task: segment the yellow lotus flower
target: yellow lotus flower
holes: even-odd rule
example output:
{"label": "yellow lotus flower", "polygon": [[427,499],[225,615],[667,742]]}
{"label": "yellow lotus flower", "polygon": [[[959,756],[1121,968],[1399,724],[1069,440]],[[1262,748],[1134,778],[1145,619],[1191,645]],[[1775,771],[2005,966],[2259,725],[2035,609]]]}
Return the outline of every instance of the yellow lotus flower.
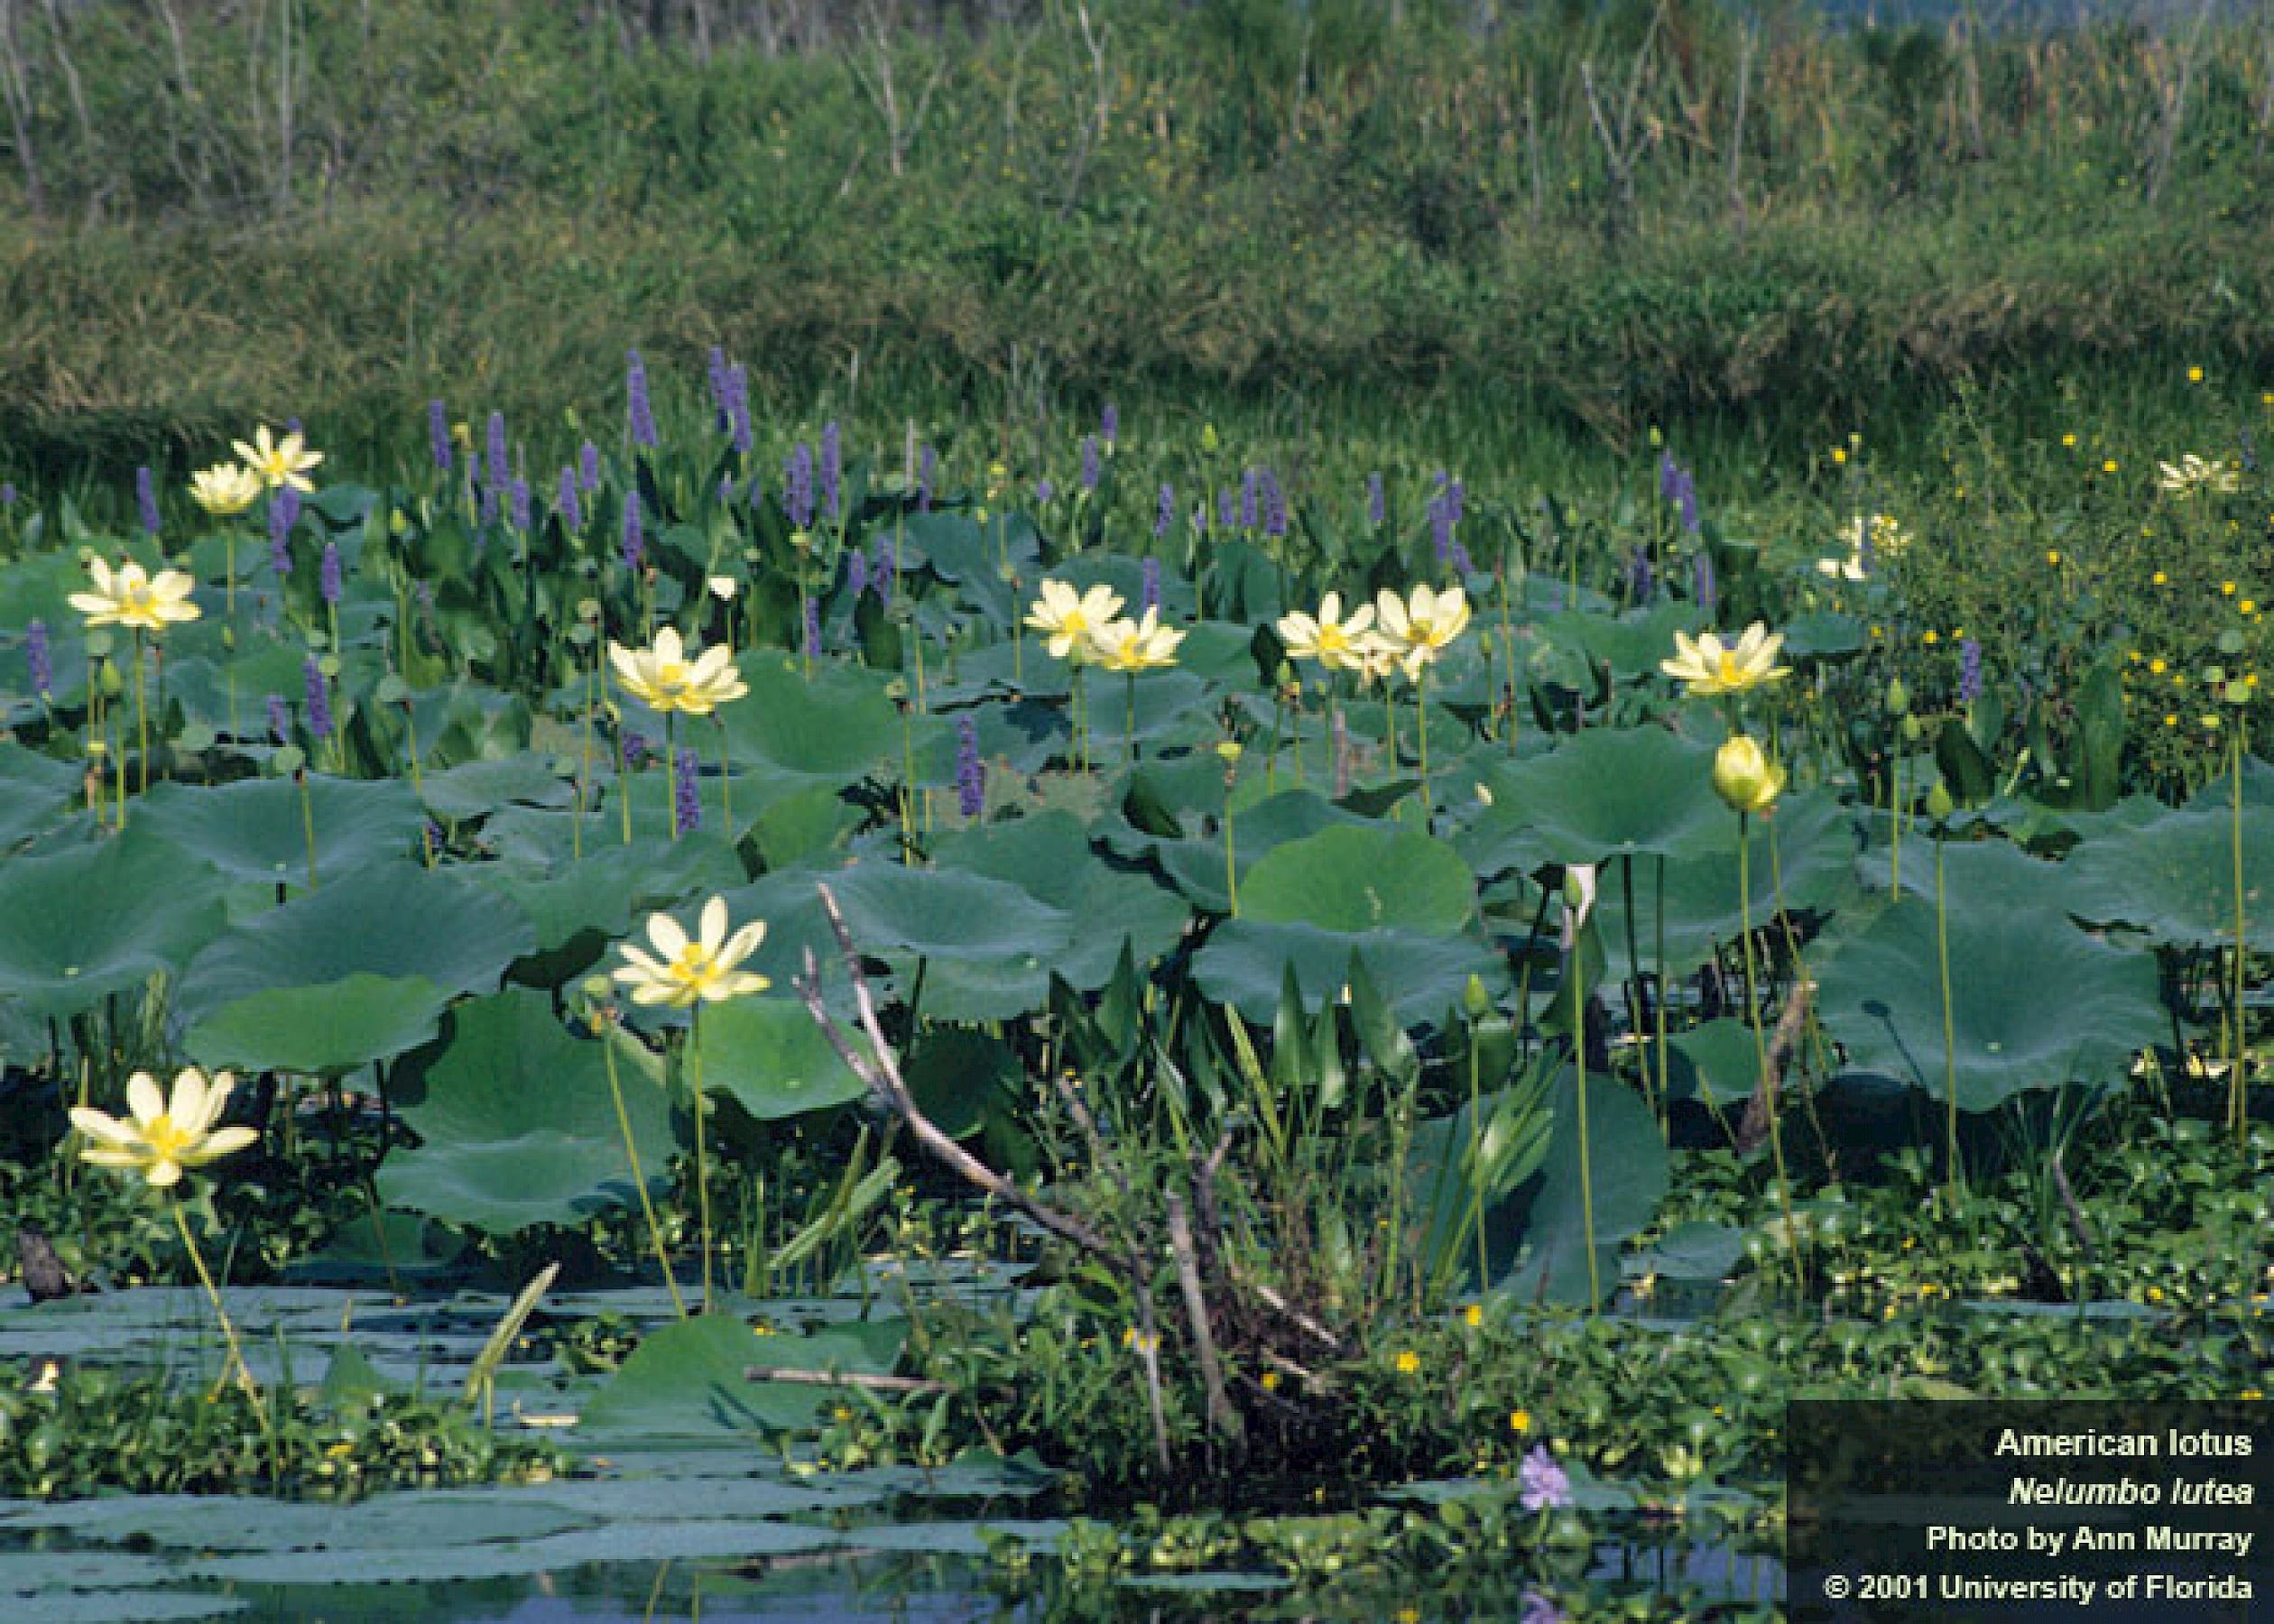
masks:
{"label": "yellow lotus flower", "polygon": [[1691,694],[1703,697],[1742,692],[1786,677],[1790,669],[1774,663],[1782,643],[1782,634],[1770,632],[1762,622],[1751,623],[1734,644],[1724,645],[1715,632],[1705,632],[1695,640],[1679,632],[1676,632],[1677,657],[1660,662],[1663,673],[1687,683]]}
{"label": "yellow lotus flower", "polygon": [[1345,619],[1342,618],[1340,594],[1329,591],[1321,603],[1317,617],[1297,612],[1280,617],[1275,628],[1290,658],[1317,660],[1327,669],[1358,670],[1365,663],[1362,642],[1374,623],[1375,612],[1373,605],[1360,605]]}
{"label": "yellow lotus flower", "polygon": [[1728,805],[1741,813],[1761,814],[1770,809],[1787,782],[1785,770],[1770,762],[1757,742],[1748,735],[1741,734],[1731,736],[1716,753],[1712,773],[1714,787]]}
{"label": "yellow lotus flower", "polygon": [[688,1008],[700,1001],[719,1001],[766,990],[772,983],[766,976],[735,968],[762,945],[767,927],[763,921],[752,922],[728,937],[726,900],[716,895],[706,903],[699,917],[699,935],[693,938],[666,913],[651,915],[647,936],[660,959],[629,944],[619,946],[626,964],[614,971],[614,980],[629,987],[633,1003]]}
{"label": "yellow lotus flower", "polygon": [[1390,648],[1410,678],[1417,676],[1461,634],[1470,622],[1470,610],[1462,589],[1456,586],[1436,594],[1426,585],[1417,585],[1405,600],[1385,587],[1378,594],[1379,640]]}
{"label": "yellow lotus flower", "polygon": [[1118,615],[1124,603],[1121,595],[1102,584],[1078,595],[1068,583],[1047,579],[1041,584],[1040,599],[1031,607],[1024,624],[1048,635],[1048,651],[1053,658],[1067,659],[1076,650],[1087,654],[1089,639]]}
{"label": "yellow lotus flower", "polygon": [[2229,464],[2211,462],[2197,455],[2188,454],[2182,457],[2177,464],[2159,462],[2158,488],[2168,494],[2184,497],[2203,491],[2230,494],[2239,488],[2239,473]]}
{"label": "yellow lotus flower", "polygon": [[68,602],[85,615],[88,625],[119,624],[162,634],[168,624],[199,619],[201,611],[189,600],[195,583],[186,573],[167,569],[152,577],[136,562],[123,562],[116,572],[99,558],[89,558],[88,567],[94,591],[71,595]]}
{"label": "yellow lotus flower", "polygon": [[1140,622],[1119,618],[1098,627],[1089,635],[1089,656],[1108,671],[1132,673],[1170,667],[1176,663],[1176,651],[1188,633],[1158,625],[1158,609],[1148,608]]}
{"label": "yellow lotus flower", "polygon": [[698,716],[710,714],[717,706],[744,696],[749,689],[733,665],[732,651],[722,644],[698,653],[684,646],[678,630],[666,626],[658,633],[652,649],[638,651],[610,641],[609,659],[625,689],[658,713],[678,712]]}
{"label": "yellow lotus flower", "polygon": [[70,1123],[91,1141],[81,1151],[82,1159],[97,1166],[139,1169],[151,1187],[168,1188],[179,1183],[186,1169],[202,1167],[256,1142],[259,1133],[248,1126],[214,1128],[234,1087],[231,1073],[216,1073],[209,1082],[201,1071],[190,1066],[177,1074],[169,1101],[149,1072],[136,1072],[129,1080],[126,1095],[132,1119],[125,1121],[88,1106],[69,1110]]}
{"label": "yellow lotus flower", "polygon": [[300,433],[287,433],[281,441],[273,440],[269,428],[264,424],[258,427],[254,442],[233,441],[233,447],[247,470],[260,478],[272,490],[286,484],[305,494],[314,489],[305,472],[324,460],[322,454],[306,449]]}
{"label": "yellow lotus flower", "polygon": [[261,476],[249,468],[233,463],[223,463],[195,473],[190,484],[193,500],[208,513],[217,518],[233,516],[247,510],[263,490]]}

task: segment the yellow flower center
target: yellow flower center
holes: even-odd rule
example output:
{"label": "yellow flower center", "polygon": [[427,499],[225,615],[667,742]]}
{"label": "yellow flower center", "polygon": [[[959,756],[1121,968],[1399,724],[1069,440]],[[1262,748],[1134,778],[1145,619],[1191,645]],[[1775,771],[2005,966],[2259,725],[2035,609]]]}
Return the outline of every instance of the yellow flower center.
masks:
{"label": "yellow flower center", "polygon": [[123,590],[119,599],[119,611],[122,616],[128,618],[148,618],[153,613],[154,594],[149,586],[131,586]]}
{"label": "yellow flower center", "polygon": [[195,1143],[195,1137],[185,1132],[164,1113],[161,1113],[142,1129],[142,1134],[156,1160],[176,1160]]}
{"label": "yellow flower center", "polygon": [[698,988],[712,980],[716,973],[716,964],[711,955],[701,943],[689,941],[670,966],[673,977],[683,984]]}
{"label": "yellow flower center", "polygon": [[1724,651],[1719,657],[1718,679],[1725,685],[1735,685],[1742,678],[1742,669],[1733,653]]}

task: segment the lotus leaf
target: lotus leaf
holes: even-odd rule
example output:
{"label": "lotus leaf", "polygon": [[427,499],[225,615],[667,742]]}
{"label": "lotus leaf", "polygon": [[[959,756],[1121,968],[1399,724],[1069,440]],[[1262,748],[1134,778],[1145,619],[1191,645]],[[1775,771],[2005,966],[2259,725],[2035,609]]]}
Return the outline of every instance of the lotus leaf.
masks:
{"label": "lotus leaf", "polygon": [[307,881],[309,826],[313,826],[319,881],[327,866],[341,875],[365,865],[404,859],[415,854],[424,817],[408,784],[395,780],[348,780],[310,774],[303,789],[287,779],[249,779],[214,788],[160,783],[145,797],[140,817],[154,833],[206,860],[236,881],[305,886]]}
{"label": "lotus leaf", "polygon": [[733,1000],[706,1010],[699,1023],[705,1090],[727,1094],[753,1116],[769,1121],[846,1103],[860,1097],[865,1087],[834,1049],[801,1003],[789,998],[761,996]]}
{"label": "lotus leaf", "polygon": [[1589,729],[1548,752],[1500,769],[1485,782],[1493,801],[1457,844],[1480,873],[1515,868],[1530,872],[1543,864],[1596,863],[1624,854],[1692,859],[1733,848],[1737,822],[1711,786],[1712,747],[1687,742],[1659,726],[1627,729]]}
{"label": "lotus leaf", "polygon": [[[2131,926],[2161,942],[2191,946],[2232,945],[2235,921],[2234,854],[2235,825],[2232,806],[2202,800],[2127,829],[2108,829],[2080,844],[2064,867],[2068,884],[2062,894],[2068,911],[2093,923]],[[2242,816],[2244,938],[2257,951],[2274,949],[2274,907],[2269,907],[2269,854],[2274,854],[2274,806],[2246,804]]]}
{"label": "lotus leaf", "polygon": [[1260,922],[1310,924],[1330,931],[1360,932],[1392,927],[1440,934],[1459,932],[1475,914],[1474,881],[1468,867],[1453,848],[1416,829],[1354,826],[1333,827],[1278,845],[1258,862],[1241,887],[1241,918]]}
{"label": "lotus leaf", "polygon": [[273,988],[234,1001],[196,1024],[186,1039],[187,1053],[202,1066],[253,1070],[273,1069],[311,1075],[335,1075],[405,1052],[431,1038],[452,994],[419,976],[394,978],[361,972],[328,984]]}
{"label": "lotus leaf", "polygon": [[1324,998],[1339,997],[1348,980],[1352,954],[1356,953],[1402,1023],[1410,1025],[1437,1020],[1457,1003],[1471,974],[1478,975],[1495,995],[1505,993],[1509,984],[1506,960],[1472,938],[1395,927],[1347,934],[1305,923],[1253,920],[1243,917],[1220,923],[1194,958],[1195,977],[1209,998],[1232,1004],[1253,1023],[1268,1026],[1279,1010],[1286,971],[1291,965],[1302,990],[1307,1012],[1316,1012]]}
{"label": "lotus leaf", "polygon": [[132,822],[125,835],[96,845],[72,846],[42,857],[21,854],[0,863],[0,992],[30,1016],[67,1016],[116,993],[139,988],[154,973],[181,967],[222,927],[220,881],[211,868]]}
{"label": "lotus leaf", "polygon": [[587,1407],[579,1422],[578,1435],[651,1439],[678,1437],[731,1441],[758,1433],[809,1426],[830,1398],[827,1389],[814,1385],[751,1381],[744,1373],[753,1366],[879,1374],[888,1372],[898,1358],[908,1327],[901,1320],[868,1321],[804,1334],[759,1335],[735,1316],[712,1314],[665,1327],[646,1338]]}

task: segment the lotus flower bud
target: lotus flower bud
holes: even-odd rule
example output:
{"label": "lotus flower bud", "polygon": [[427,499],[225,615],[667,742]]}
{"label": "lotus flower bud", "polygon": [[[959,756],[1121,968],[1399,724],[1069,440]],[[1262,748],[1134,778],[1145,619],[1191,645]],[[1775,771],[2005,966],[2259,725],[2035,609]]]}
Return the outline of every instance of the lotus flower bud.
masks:
{"label": "lotus flower bud", "polygon": [[1757,742],[1742,733],[1728,739],[1716,753],[1712,774],[1714,786],[1724,801],[1742,814],[1769,812],[1780,793],[1786,780],[1785,771],[1770,761]]}

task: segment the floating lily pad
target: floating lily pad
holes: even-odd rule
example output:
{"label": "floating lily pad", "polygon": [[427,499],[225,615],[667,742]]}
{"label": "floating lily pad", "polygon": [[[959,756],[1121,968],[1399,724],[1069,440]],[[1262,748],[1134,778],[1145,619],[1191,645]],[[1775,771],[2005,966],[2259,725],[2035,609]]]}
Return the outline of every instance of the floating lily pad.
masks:
{"label": "floating lily pad", "polygon": [[833,1398],[826,1386],[748,1380],[745,1371],[753,1365],[818,1371],[888,1372],[897,1360],[908,1329],[904,1320],[874,1321],[830,1328],[806,1335],[759,1335],[736,1317],[713,1314],[664,1327],[648,1336],[585,1409],[578,1426],[579,1435],[650,1440],[669,1437],[726,1440],[809,1426]]}
{"label": "floating lily pad", "polygon": [[[513,1233],[536,1223],[573,1223],[636,1196],[599,1043],[570,1037],[542,994],[516,990],[461,1004],[452,1011],[445,1044],[417,1074],[399,1112],[423,1142],[390,1155],[376,1175],[385,1202],[496,1233]],[[665,1096],[633,1068],[619,1066],[622,1097],[652,1189],[663,1187],[665,1160],[676,1147]]]}
{"label": "floating lily pad", "polygon": [[336,1074],[406,1052],[432,1038],[452,994],[421,977],[393,978],[360,973],[325,985],[276,988],[232,1001],[195,1025],[184,1043],[190,1057],[204,1066],[279,1070],[310,1075]]}
{"label": "floating lily pad", "polygon": [[221,884],[211,868],[131,822],[125,835],[43,856],[18,855],[0,863],[0,994],[34,1016],[67,1016],[117,992],[137,989],[157,972],[180,969],[222,927]]}

